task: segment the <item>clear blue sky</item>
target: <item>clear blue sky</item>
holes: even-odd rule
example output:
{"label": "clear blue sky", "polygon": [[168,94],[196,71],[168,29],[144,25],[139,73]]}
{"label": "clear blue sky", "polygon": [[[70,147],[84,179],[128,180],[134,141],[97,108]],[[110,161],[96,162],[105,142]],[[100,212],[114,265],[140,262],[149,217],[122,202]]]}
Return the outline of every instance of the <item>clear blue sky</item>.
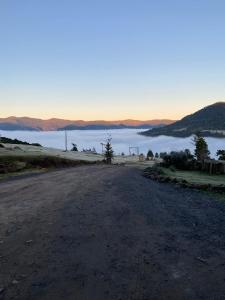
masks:
{"label": "clear blue sky", "polygon": [[156,0],[34,0],[0,0],[0,118],[11,115],[40,117],[44,118],[55,117],[74,119],[118,119],[133,118],[138,119],[169,118],[176,119],[211,103],[225,100],[225,0],[219,0]]}

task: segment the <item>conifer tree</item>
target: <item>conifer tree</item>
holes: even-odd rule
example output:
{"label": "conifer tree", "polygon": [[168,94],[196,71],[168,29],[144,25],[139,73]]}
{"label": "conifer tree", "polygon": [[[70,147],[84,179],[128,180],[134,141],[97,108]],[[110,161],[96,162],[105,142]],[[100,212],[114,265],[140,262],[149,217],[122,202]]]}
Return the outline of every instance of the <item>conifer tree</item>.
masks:
{"label": "conifer tree", "polygon": [[114,157],[113,152],[114,152],[112,148],[111,142],[111,138],[110,137],[107,141],[106,145],[105,146],[105,152],[104,154],[106,161],[107,164],[111,164],[112,163],[113,155]]}
{"label": "conifer tree", "polygon": [[210,152],[208,149],[208,145],[204,138],[198,134],[196,134],[194,138],[195,149],[194,153],[197,160],[199,161],[203,161],[205,159],[209,158]]}

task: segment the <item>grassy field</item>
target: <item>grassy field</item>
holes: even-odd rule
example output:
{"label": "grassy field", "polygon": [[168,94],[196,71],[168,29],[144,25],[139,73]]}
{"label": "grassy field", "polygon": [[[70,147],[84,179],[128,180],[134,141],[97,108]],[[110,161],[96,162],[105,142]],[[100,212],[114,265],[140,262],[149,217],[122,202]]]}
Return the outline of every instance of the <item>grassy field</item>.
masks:
{"label": "grassy field", "polygon": [[[43,147],[39,147],[31,145],[11,144],[3,144],[3,147],[0,147],[0,179],[4,179],[10,177],[14,177],[19,175],[39,173],[48,171],[54,169],[58,168],[71,167],[85,164],[100,163],[102,162],[104,158],[102,154],[97,154],[81,152],[63,151],[59,149],[55,149]],[[125,164],[129,166],[133,166],[144,169],[144,168],[152,166],[154,163],[153,161],[149,161],[139,162],[139,156],[123,156],[119,155],[114,157],[113,164]]]}
{"label": "grassy field", "polygon": [[[0,160],[2,156],[3,157],[18,157],[22,156],[30,157],[38,157],[45,156],[61,158],[71,160],[77,161],[98,162],[104,159],[103,155],[99,154],[95,154],[86,152],[78,152],[68,151],[66,152],[59,149],[48,148],[44,147],[38,147],[30,145],[5,144],[3,144],[4,148],[0,148]],[[115,155],[113,162],[115,164],[124,164],[132,166],[136,166],[140,168],[145,168],[154,164],[154,161],[147,161],[139,162],[139,156],[127,156]]]}
{"label": "grassy field", "polygon": [[198,171],[179,171],[181,170],[171,171],[171,170],[166,168],[162,168],[162,169],[166,176],[168,176],[172,178],[176,178],[182,180],[186,180],[187,182],[200,184],[204,184],[221,185],[221,184],[225,185],[225,175],[210,175],[206,173]]}

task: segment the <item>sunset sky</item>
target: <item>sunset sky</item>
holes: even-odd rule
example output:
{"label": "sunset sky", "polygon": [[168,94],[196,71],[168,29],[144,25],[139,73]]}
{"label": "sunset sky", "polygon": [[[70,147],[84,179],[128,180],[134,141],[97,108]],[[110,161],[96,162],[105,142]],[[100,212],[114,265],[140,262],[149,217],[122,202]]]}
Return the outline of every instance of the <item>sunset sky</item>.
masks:
{"label": "sunset sky", "polygon": [[0,117],[14,116],[27,116],[45,118],[53,117],[90,120],[101,119],[111,120],[116,119],[148,119],[163,118],[178,119],[202,107],[218,101],[225,101],[225,0],[191,0],[187,1],[177,0],[63,0],[0,0]]}

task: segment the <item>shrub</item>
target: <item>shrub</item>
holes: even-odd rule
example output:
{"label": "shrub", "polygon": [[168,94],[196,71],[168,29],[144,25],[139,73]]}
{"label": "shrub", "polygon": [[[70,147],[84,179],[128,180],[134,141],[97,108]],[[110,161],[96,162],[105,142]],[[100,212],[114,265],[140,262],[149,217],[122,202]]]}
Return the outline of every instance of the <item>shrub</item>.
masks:
{"label": "shrub", "polygon": [[149,174],[156,175],[165,175],[165,173],[159,166],[155,165],[151,167],[147,167],[144,171]]}
{"label": "shrub", "polygon": [[218,160],[225,160],[225,150],[218,150],[216,154],[218,156]]}
{"label": "shrub", "polygon": [[152,151],[153,150],[148,150],[147,155],[147,159],[155,157],[154,156],[154,155]]}
{"label": "shrub", "polygon": [[173,151],[163,157],[163,161],[162,166],[167,167],[167,168],[173,166],[173,168],[179,169],[182,170],[186,170],[193,169],[194,165],[194,159],[189,150],[184,150],[186,151],[181,151],[177,152]]}
{"label": "shrub", "polygon": [[163,159],[167,154],[167,152],[160,152],[159,157]]}
{"label": "shrub", "polygon": [[77,145],[73,143],[72,142],[72,147],[71,151],[73,151],[77,152],[78,150]]}
{"label": "shrub", "polygon": [[5,143],[6,144],[15,144],[26,145],[30,145],[39,147],[43,147],[38,143],[33,143],[31,144],[27,142],[18,140],[19,139],[12,139],[4,137],[1,137],[1,142]]}

